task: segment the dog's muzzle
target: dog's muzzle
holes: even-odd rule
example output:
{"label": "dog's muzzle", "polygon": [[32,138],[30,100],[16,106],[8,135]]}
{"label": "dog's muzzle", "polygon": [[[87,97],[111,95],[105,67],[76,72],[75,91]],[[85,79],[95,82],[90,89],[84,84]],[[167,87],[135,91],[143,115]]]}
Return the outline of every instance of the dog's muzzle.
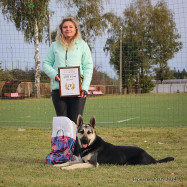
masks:
{"label": "dog's muzzle", "polygon": [[81,143],[83,148],[87,148],[89,144],[90,140],[86,137],[85,136],[81,139]]}

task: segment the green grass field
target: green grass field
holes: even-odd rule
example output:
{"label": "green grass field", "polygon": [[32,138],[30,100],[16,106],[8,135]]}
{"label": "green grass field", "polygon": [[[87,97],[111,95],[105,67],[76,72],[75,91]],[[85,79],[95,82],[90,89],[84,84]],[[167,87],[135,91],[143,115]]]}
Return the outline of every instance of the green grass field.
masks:
{"label": "green grass field", "polygon": [[154,165],[140,166],[127,166],[105,165],[100,165],[99,168],[80,169],[72,171],[63,171],[59,168],[55,168],[50,165],[45,165],[45,158],[50,151],[50,144],[51,130],[43,128],[26,128],[26,131],[20,132],[16,127],[0,127],[0,139],[1,143],[0,156],[0,186],[12,187],[31,186],[31,187],[50,186],[52,187],[57,186],[73,187],[77,186],[88,187],[106,187],[110,186],[117,187],[126,187],[135,186],[139,187],[166,186],[180,186],[182,187],[187,185],[187,168],[186,164],[187,146],[187,133],[186,128],[122,128],[109,128],[97,127],[97,134],[101,136],[104,140],[117,145],[129,145],[142,147],[156,159],[160,159],[170,155],[176,159],[172,162]]}
{"label": "green grass field", "polygon": [[[125,145],[138,146],[144,149],[154,157],[160,159],[169,156],[175,157],[174,162],[145,166],[129,166],[101,165],[98,169],[94,168],[71,171],[64,171],[45,164],[45,158],[50,151],[50,146],[52,119],[55,114],[51,99],[34,99],[12,100],[0,100],[0,139],[1,143],[0,156],[0,186],[12,187],[29,186],[37,187],[42,186],[68,186],[97,187],[104,186],[124,187],[135,186],[139,187],[164,186],[187,186],[187,169],[186,165],[187,145],[187,94],[173,94],[151,95],[146,95],[108,96],[92,97],[88,97],[84,113],[84,118],[87,123],[92,115],[96,115],[97,127],[97,134],[102,137],[105,141],[118,145]],[[21,126],[26,131],[18,131]]]}
{"label": "green grass field", "polygon": [[[164,94],[160,95],[148,94],[143,95],[128,95],[118,96],[120,95],[113,96],[109,95],[97,97],[88,97],[87,100],[84,112],[84,119],[88,122],[91,116],[95,115],[97,121],[99,126],[108,127],[176,127],[185,127],[187,124],[187,94]],[[55,113],[51,99],[25,99],[21,100],[0,100],[0,126],[17,126],[40,127],[51,127],[52,123],[52,119]]]}

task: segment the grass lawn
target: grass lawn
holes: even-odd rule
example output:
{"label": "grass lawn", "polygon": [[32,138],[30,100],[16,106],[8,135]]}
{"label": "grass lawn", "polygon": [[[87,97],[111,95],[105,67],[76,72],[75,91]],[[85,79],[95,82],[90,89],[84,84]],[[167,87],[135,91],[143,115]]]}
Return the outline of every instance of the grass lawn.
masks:
{"label": "grass lawn", "polygon": [[[105,127],[186,127],[187,123],[187,117],[186,113],[187,109],[187,94],[146,94],[144,95],[109,95],[97,97],[88,97],[87,100],[84,112],[84,120],[88,122],[91,116],[95,115],[98,124],[97,125]],[[43,127],[51,127],[52,122],[52,118],[56,115],[54,109],[51,99],[34,99],[12,100],[4,100],[0,99],[0,126],[12,126]]]}
{"label": "grass lawn", "polygon": [[89,187],[98,186],[122,186],[143,186],[187,186],[187,168],[186,164],[187,146],[187,132],[186,128],[122,128],[109,128],[97,127],[97,134],[107,141],[119,145],[130,145],[142,147],[156,159],[160,159],[169,156],[175,157],[175,161],[161,164],[144,166],[127,166],[105,165],[100,165],[99,168],[79,169],[72,171],[64,171],[59,168],[55,168],[50,165],[45,165],[45,157],[50,151],[50,144],[51,130],[43,128],[26,128],[26,130],[21,132],[15,127],[0,127],[0,139],[1,143],[0,156],[1,163],[0,170],[0,186],[13,186],[17,187],[24,186],[31,186],[35,187],[40,186],[84,186],[82,187],[91,186]]}
{"label": "grass lawn", "polygon": [[[0,100],[0,140],[1,144],[0,155],[0,186],[31,186],[35,187],[40,186],[81,186],[85,187],[102,186],[136,186],[140,187],[149,186],[187,186],[187,168],[186,164],[187,146],[187,94],[159,94],[157,95],[149,94],[143,95],[121,95],[111,96],[109,95],[97,97],[88,97],[84,112],[84,119],[87,123],[91,116],[95,114],[97,127],[97,134],[107,141],[117,145],[127,145],[138,146],[144,149],[150,154],[157,159],[161,159],[168,156],[175,156],[175,161],[161,164],[144,166],[129,166],[101,165],[98,169],[94,168],[70,171],[64,171],[45,164],[45,158],[50,151],[50,146],[52,119],[55,114],[51,99]],[[25,129],[25,131],[17,131],[20,127]]]}

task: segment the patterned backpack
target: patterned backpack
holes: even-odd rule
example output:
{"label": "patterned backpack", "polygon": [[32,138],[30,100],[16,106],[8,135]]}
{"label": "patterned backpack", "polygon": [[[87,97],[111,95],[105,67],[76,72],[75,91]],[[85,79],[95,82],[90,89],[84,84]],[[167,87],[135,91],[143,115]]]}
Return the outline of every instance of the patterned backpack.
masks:
{"label": "patterned backpack", "polygon": [[76,126],[69,118],[65,117],[54,117],[53,120],[53,131],[51,141],[51,153],[48,154],[46,158],[46,164],[50,164],[54,165],[55,164],[59,164],[72,161],[73,157],[74,147],[75,149],[76,131]]}

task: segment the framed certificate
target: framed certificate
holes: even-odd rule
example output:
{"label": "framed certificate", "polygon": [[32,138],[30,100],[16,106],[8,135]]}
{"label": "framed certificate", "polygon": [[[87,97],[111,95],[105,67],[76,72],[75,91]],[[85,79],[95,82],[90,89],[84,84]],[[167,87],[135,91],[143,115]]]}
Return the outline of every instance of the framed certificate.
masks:
{"label": "framed certificate", "polygon": [[60,78],[59,87],[60,93],[60,97],[74,96],[78,96],[80,95],[81,87],[80,71],[80,67],[79,66],[75,66],[73,67],[62,67],[58,68],[58,70]]}

